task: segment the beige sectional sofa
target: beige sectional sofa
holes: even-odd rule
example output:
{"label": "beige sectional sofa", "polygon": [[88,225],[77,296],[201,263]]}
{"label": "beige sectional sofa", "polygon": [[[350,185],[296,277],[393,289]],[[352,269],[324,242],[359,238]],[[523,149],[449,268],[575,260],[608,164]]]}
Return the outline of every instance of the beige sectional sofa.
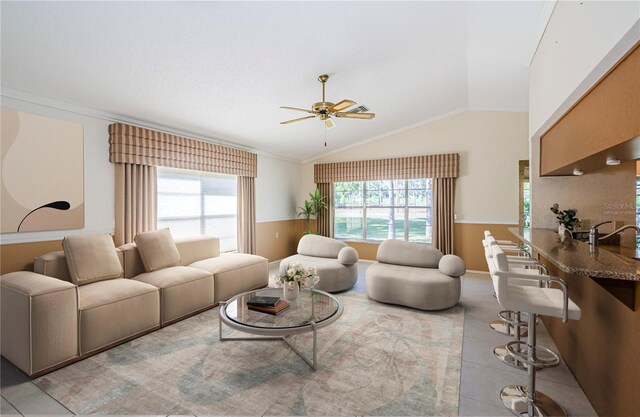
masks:
{"label": "beige sectional sofa", "polygon": [[[162,260],[177,256],[178,265],[147,268],[136,244],[128,244],[118,248],[93,248],[93,261],[88,254],[86,261],[75,259],[82,267],[71,271],[64,250],[36,257],[34,272],[20,271],[0,276],[1,294],[1,354],[30,376],[40,375],[215,306],[220,301],[245,291],[266,286],[268,282],[268,260],[260,256],[244,254],[219,254],[219,239],[212,237],[199,237],[174,242],[178,253],[158,258]],[[65,248],[75,258],[86,256],[80,251],[72,252]]]}

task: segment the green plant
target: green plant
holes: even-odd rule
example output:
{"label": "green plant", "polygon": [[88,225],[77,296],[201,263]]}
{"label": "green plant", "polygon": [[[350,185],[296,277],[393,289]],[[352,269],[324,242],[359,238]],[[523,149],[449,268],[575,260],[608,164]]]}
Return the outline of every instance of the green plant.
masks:
{"label": "green plant", "polygon": [[[309,194],[310,199],[304,201],[304,206],[299,207],[298,217],[305,217],[308,225],[311,216],[317,216],[321,210],[327,209],[326,197],[321,196],[320,190],[316,188],[314,192]],[[312,234],[313,232],[310,227],[305,234]]]}
{"label": "green plant", "polygon": [[562,224],[569,230],[574,230],[574,227],[580,226],[581,220],[576,217],[577,211],[576,209],[559,210],[559,206],[556,202],[550,209],[556,216],[558,224]]}

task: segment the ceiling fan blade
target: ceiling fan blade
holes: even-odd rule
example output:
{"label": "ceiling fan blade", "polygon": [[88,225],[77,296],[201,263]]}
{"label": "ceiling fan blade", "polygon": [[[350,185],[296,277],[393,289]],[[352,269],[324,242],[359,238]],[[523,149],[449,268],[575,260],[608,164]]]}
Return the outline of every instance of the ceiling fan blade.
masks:
{"label": "ceiling fan blade", "polygon": [[338,112],[346,109],[356,104],[357,103],[351,100],[346,99],[339,102],[328,108],[329,113],[330,112]]}
{"label": "ceiling fan blade", "polygon": [[324,120],[326,128],[331,128],[335,127],[335,122],[330,118],[328,118]]}
{"label": "ceiling fan blade", "polygon": [[374,113],[358,113],[342,112],[338,112],[333,115],[336,117],[347,118],[368,119],[372,119],[376,116],[375,115]]}
{"label": "ceiling fan blade", "polygon": [[304,112],[314,114],[314,112],[310,110],[300,108],[284,106],[282,106],[279,108]]}
{"label": "ceiling fan blade", "polygon": [[315,115],[311,115],[313,116],[308,116],[300,118],[290,120],[286,121],[280,122],[280,124],[287,124],[296,122],[301,121],[307,119],[314,118],[317,116]]}

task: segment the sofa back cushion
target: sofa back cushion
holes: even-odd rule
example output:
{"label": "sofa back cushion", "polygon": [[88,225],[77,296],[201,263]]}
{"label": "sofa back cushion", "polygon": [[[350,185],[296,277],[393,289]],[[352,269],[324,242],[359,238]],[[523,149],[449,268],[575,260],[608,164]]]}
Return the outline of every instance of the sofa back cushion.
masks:
{"label": "sofa back cushion", "polygon": [[[180,256],[180,266],[188,266],[195,262],[220,256],[219,247],[219,238],[210,236],[198,236],[196,237],[177,239],[175,241],[175,245],[179,252]],[[130,243],[118,247],[122,252],[124,259],[125,278],[132,278],[146,272],[145,268],[136,244]]]}
{"label": "sofa back cushion", "polygon": [[77,285],[82,285],[104,280],[119,278],[123,276],[123,268],[117,253],[112,237],[106,234],[104,235],[82,236],[77,236],[65,237],[62,244],[70,276],[71,282]]}
{"label": "sofa back cushion", "polygon": [[377,260],[382,263],[416,267],[433,268],[438,268],[439,262],[443,255],[440,251],[430,246],[423,244],[413,243],[390,239],[382,242],[377,251]]}
{"label": "sofa back cushion", "polygon": [[307,234],[300,239],[297,250],[297,253],[301,255],[329,258],[337,258],[341,249],[347,246],[344,242],[334,239],[322,236],[310,234]]}
{"label": "sofa back cushion", "polygon": [[159,229],[161,230],[139,233],[135,236],[134,240],[136,244],[142,261],[147,272],[150,272],[168,267],[179,265],[180,261],[180,253],[179,253],[169,229]]}

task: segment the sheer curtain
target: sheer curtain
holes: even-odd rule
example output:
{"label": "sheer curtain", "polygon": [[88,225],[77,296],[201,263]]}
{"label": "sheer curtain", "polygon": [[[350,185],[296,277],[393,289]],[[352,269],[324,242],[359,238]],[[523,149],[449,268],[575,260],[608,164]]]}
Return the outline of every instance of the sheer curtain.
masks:
{"label": "sheer curtain", "polygon": [[238,252],[252,254],[256,254],[256,216],[255,193],[255,177],[249,177],[237,176],[237,200],[238,198],[237,209],[238,213],[237,218],[237,226]]}
{"label": "sheer curtain", "polygon": [[445,254],[452,254],[454,249],[454,208],[455,186],[455,178],[433,178],[433,185],[433,246],[441,251]]}
{"label": "sheer curtain", "polygon": [[120,163],[116,163],[115,168],[115,234],[114,239],[117,246],[132,242],[137,233],[156,229],[157,170],[155,166]]}

